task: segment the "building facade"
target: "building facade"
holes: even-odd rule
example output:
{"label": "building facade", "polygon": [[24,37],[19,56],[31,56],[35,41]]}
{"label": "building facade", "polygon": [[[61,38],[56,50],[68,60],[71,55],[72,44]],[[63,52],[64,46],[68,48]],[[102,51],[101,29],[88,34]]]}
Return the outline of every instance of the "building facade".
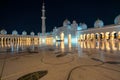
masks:
{"label": "building facade", "polygon": [[85,23],[81,23],[79,24],[75,21],[73,21],[72,25],[69,20],[66,19],[63,23],[63,26],[56,28],[56,26],[53,30],[53,35],[56,40],[67,41],[67,42],[72,41],[72,42],[77,41],[86,41],[93,40],[91,41],[95,40],[99,41],[104,40],[120,40],[120,15],[119,15],[115,18],[114,23],[115,24],[109,25],[104,25],[104,22],[102,20],[98,19],[94,22],[94,27],[92,28],[87,28],[87,25]]}

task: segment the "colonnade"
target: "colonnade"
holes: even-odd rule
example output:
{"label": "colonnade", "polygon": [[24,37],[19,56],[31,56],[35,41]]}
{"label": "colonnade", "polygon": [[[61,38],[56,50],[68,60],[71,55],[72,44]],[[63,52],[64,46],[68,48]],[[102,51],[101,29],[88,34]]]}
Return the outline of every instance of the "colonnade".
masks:
{"label": "colonnade", "polygon": [[93,40],[91,41],[95,40],[99,41],[104,40],[120,40],[120,31],[118,32],[114,31],[112,32],[105,32],[95,33],[81,34],[78,39],[80,41],[85,41],[88,40],[86,41]]}
{"label": "colonnade", "polygon": [[35,44],[39,43],[40,39],[40,37],[38,36],[32,36],[26,35],[28,36],[16,35],[17,36],[9,35],[0,35],[0,45],[3,47],[9,46],[11,43],[16,44],[22,45],[20,44],[25,43],[26,45],[30,45],[32,43],[37,43]]}

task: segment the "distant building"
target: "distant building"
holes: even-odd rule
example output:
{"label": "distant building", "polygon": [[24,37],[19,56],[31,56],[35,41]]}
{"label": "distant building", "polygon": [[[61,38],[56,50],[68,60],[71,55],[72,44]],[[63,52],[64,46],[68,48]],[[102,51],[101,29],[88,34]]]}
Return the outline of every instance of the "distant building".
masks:
{"label": "distant building", "polygon": [[76,40],[80,41],[93,40],[99,40],[97,41],[104,40],[117,40],[119,39],[120,41],[120,15],[119,15],[115,18],[114,23],[115,24],[109,25],[104,25],[104,22],[102,20],[98,19],[94,22],[94,27],[92,28],[87,28],[87,25],[85,23],[81,23],[79,24],[75,21],[72,22],[72,25],[70,21],[66,19],[63,23],[63,26],[56,28],[56,26],[53,30],[53,35],[56,40],[66,41],[70,42],[69,41],[71,37],[71,41],[75,41]]}
{"label": "distant building", "polygon": [[109,25],[104,25],[104,22],[103,21],[99,19],[95,21],[94,26],[94,28],[89,28],[86,30],[77,30],[77,35],[76,35],[78,40],[80,41],[93,40],[101,41],[102,40],[106,41],[107,40],[120,40],[120,15],[119,15],[115,18],[114,23],[115,24]]}

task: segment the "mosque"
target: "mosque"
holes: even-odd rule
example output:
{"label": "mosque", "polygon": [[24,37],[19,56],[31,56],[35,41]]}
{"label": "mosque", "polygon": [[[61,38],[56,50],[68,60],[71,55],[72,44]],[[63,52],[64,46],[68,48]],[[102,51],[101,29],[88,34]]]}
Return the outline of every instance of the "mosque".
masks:
{"label": "mosque", "polygon": [[36,36],[34,32],[31,32],[29,36],[26,31],[23,31],[22,34],[17,34],[19,33],[15,30],[13,30],[11,34],[7,34],[7,31],[4,29],[0,30],[0,45],[2,45],[7,44],[12,42],[12,43],[16,42],[14,43],[19,43],[21,44],[23,42],[27,42],[29,46],[31,42],[33,42],[37,44],[43,40],[43,39],[43,35],[45,39],[44,40],[47,42],[57,41],[68,42],[86,41],[98,41],[115,40],[120,40],[120,15],[117,16],[114,21],[114,24],[110,25],[104,25],[104,22],[103,21],[99,19],[95,21],[94,26],[94,28],[89,28],[88,29],[87,24],[83,23],[78,24],[75,20],[71,23],[68,19],[64,20],[63,25],[63,26],[57,28],[55,27],[52,32],[51,34],[47,34],[46,32],[46,28],[45,19],[46,19],[45,14],[45,6],[43,1],[42,12],[42,18],[41,16],[42,22],[42,33],[38,33]]}
{"label": "mosque", "polygon": [[94,28],[89,28],[88,29],[87,24],[83,23],[78,24],[75,20],[74,22],[73,20],[72,25],[69,20],[66,19],[63,23],[63,26],[56,28],[56,26],[53,30],[53,36],[56,40],[60,41],[59,40],[66,42],[67,40],[67,42],[72,41],[72,42],[77,41],[88,41],[92,40],[91,41],[95,40],[99,41],[103,40],[101,41],[105,40],[103,41],[108,40],[120,40],[120,15],[119,15],[115,18],[114,23],[115,24],[109,25],[104,25],[104,22],[102,20],[98,19],[94,22]]}

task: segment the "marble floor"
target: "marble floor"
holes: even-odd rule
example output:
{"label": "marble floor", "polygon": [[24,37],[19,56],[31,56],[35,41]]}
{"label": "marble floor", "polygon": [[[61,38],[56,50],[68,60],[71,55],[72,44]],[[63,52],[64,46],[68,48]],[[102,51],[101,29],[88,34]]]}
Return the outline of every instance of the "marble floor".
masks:
{"label": "marble floor", "polygon": [[[105,50],[94,48],[83,48],[81,45],[77,47],[72,47],[68,48],[61,46],[62,47],[47,46],[43,46],[36,50],[36,52],[33,51],[29,52],[26,51],[26,52],[19,54],[11,55],[13,56],[6,54],[6,55],[1,53],[0,56],[0,74],[1,80],[16,80],[25,75],[30,73],[38,71],[42,71],[46,70],[47,72],[48,73],[39,79],[37,80],[120,80],[120,51],[118,50],[113,51],[109,50]],[[84,43],[79,43],[82,44]]]}

